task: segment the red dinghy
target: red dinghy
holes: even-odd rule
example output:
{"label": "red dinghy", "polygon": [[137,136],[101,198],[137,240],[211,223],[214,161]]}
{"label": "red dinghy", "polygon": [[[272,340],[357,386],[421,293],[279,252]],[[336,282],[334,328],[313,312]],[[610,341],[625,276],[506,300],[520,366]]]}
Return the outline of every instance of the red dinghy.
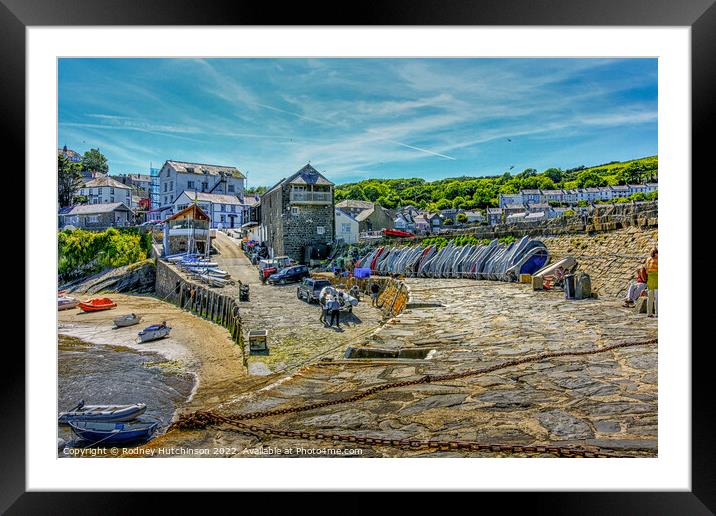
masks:
{"label": "red dinghy", "polygon": [[88,302],[79,302],[79,308],[85,312],[89,312],[107,310],[116,307],[117,303],[113,302],[110,298],[98,298],[89,300]]}
{"label": "red dinghy", "polygon": [[384,229],[383,232],[385,236],[390,237],[404,237],[411,238],[415,237],[415,234],[405,231],[393,229]]}

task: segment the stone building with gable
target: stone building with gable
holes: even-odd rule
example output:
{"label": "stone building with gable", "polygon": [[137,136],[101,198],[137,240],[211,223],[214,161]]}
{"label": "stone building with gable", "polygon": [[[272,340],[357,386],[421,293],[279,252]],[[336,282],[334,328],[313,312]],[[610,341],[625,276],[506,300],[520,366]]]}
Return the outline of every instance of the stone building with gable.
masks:
{"label": "stone building with gable", "polygon": [[334,185],[312,166],[308,164],[294,174],[280,181],[261,196],[261,234],[265,236],[270,256],[286,255],[301,263],[308,262],[315,253],[324,251],[334,242],[335,228]]}

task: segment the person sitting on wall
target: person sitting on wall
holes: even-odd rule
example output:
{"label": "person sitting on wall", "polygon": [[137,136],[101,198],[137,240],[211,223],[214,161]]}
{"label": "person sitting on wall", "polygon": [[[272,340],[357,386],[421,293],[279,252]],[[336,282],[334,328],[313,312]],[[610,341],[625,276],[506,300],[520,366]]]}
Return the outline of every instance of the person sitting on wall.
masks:
{"label": "person sitting on wall", "polygon": [[658,250],[655,246],[650,253],[650,257],[646,261],[647,283],[648,294],[647,297],[647,317],[654,317],[658,312]]}
{"label": "person sitting on wall", "polygon": [[633,307],[640,296],[647,286],[647,272],[645,266],[640,266],[636,271],[636,278],[630,281],[623,304],[624,307]]}

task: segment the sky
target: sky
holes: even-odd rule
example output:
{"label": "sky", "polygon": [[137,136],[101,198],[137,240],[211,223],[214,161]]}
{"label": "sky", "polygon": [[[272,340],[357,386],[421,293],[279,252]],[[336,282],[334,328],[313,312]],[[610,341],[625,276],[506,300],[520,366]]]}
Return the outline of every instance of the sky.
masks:
{"label": "sky", "polygon": [[160,167],[166,159],[233,166],[247,174],[248,186],[270,185],[302,168],[308,162],[337,184],[372,178],[420,177],[429,180],[462,176],[488,176],[534,168],[590,166],[657,154],[657,59],[278,59],[63,59],[58,62],[58,146],[81,152],[97,147],[109,160],[110,173],[148,173],[149,166]]}

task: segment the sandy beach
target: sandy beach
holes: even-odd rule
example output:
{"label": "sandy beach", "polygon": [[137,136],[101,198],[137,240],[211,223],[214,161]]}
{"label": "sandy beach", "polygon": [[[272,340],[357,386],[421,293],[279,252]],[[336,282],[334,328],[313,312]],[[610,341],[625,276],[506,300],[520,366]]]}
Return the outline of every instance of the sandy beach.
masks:
{"label": "sandy beach", "polygon": [[[118,303],[118,307],[111,310],[86,314],[76,309],[58,312],[58,333],[79,338],[87,342],[125,346],[140,350],[156,352],[178,363],[184,371],[196,375],[197,383],[192,396],[180,410],[190,410],[205,409],[218,403],[228,395],[240,392],[247,388],[244,384],[250,381],[243,366],[241,351],[231,340],[226,329],[150,296],[111,294],[111,298]],[[139,344],[137,334],[143,327],[165,321],[172,329],[170,336],[162,340]],[[135,312],[143,317],[138,325],[125,328],[114,328],[113,318]],[[79,296],[82,300],[91,296]]]}

